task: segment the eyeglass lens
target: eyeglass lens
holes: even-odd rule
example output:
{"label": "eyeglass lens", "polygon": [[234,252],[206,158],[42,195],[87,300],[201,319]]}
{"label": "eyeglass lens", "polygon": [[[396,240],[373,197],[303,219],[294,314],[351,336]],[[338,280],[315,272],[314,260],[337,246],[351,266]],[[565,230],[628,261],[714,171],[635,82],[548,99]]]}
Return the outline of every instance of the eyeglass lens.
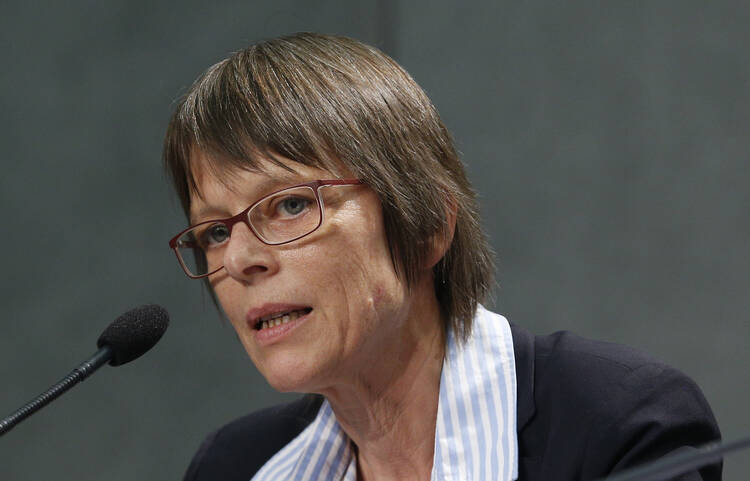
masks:
{"label": "eyeglass lens", "polygon": [[[278,192],[262,199],[247,212],[247,218],[254,232],[263,243],[274,245],[289,242],[311,233],[320,225],[322,219],[320,205],[314,190],[308,186],[301,186]],[[196,226],[182,235],[177,241],[177,251],[183,264],[193,276],[201,276],[223,267],[225,249],[231,234],[231,227],[222,222],[208,222]]]}

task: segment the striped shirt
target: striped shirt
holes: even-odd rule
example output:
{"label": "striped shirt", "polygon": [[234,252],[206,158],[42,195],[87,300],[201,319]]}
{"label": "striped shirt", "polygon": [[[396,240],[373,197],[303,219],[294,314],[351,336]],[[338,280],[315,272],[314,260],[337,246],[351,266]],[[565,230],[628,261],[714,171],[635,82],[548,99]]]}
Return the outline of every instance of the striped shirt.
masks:
{"label": "striped shirt", "polygon": [[[472,335],[465,345],[458,345],[452,332],[448,333],[445,361],[442,368],[431,481],[508,481],[518,479],[518,443],[516,431],[516,386],[515,363],[511,333],[508,322],[504,317],[486,310],[480,306],[475,316]],[[356,458],[349,439],[338,423],[328,401],[324,401],[314,421],[293,440],[271,458],[253,477],[251,481],[277,481],[282,480],[303,481],[355,481],[357,476]]]}

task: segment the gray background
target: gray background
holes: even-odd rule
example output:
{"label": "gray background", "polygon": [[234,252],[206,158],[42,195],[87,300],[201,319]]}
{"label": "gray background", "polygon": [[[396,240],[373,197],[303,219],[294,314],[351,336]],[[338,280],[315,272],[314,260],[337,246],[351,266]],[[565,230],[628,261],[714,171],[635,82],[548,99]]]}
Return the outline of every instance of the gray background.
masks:
{"label": "gray background", "polygon": [[[685,371],[701,385],[728,440],[750,431],[748,379],[749,191],[750,64],[747,2],[674,1],[670,2],[383,2],[283,1],[271,2],[37,2],[5,0],[0,11],[0,182],[2,275],[0,279],[0,417],[7,414],[60,378],[92,351],[100,330],[126,308],[153,301],[169,309],[173,325],[157,348],[134,363],[115,369],[108,367],[0,440],[0,480],[166,480],[179,478],[205,433],[250,410],[291,397],[274,394],[255,371],[228,325],[221,323],[198,283],[184,278],[165,242],[185,223],[160,168],[161,138],[174,101],[206,66],[259,39],[301,30],[346,34],[381,47],[403,64],[430,95],[456,139],[481,199],[483,218],[499,256],[499,286],[493,307],[537,333],[569,328],[587,336],[630,344],[648,351]],[[748,454],[733,456],[726,465],[726,479],[744,479],[750,467]]]}

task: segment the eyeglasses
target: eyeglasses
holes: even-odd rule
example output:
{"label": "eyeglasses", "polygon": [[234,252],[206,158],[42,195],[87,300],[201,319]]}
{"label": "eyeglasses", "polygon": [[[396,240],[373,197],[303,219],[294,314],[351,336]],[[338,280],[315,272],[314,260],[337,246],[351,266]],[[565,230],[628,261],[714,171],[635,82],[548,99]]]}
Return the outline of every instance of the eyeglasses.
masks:
{"label": "eyeglasses", "polygon": [[324,205],[320,193],[321,187],[362,184],[359,179],[334,179],[330,180],[318,180],[297,185],[274,192],[256,201],[243,211],[230,218],[204,221],[181,232],[169,241],[169,246],[173,249],[182,268],[189,277],[195,279],[206,277],[223,268],[224,252],[229,240],[233,226],[240,222],[245,223],[260,241],[268,245],[279,245],[292,242],[310,234],[320,227],[324,220]]}

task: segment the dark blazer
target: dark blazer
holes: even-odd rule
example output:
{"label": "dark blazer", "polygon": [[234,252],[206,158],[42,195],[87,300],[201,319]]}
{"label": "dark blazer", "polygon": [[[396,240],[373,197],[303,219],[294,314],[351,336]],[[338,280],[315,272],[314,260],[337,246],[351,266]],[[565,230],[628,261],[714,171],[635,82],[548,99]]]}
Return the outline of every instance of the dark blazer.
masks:
{"label": "dark blazer", "polygon": [[[629,347],[583,339],[568,332],[560,332],[545,336],[534,336],[524,329],[511,324],[516,364],[517,390],[517,426],[519,446],[519,481],[592,480],[659,457],[676,450],[689,450],[720,437],[719,429],[708,404],[696,384],[678,371]],[[228,424],[207,437],[194,457],[185,476],[185,481],[249,481],[265,462],[309,425],[315,417],[322,402],[322,396],[308,395],[295,402],[258,411]],[[685,481],[721,479],[721,463],[678,478]]]}

